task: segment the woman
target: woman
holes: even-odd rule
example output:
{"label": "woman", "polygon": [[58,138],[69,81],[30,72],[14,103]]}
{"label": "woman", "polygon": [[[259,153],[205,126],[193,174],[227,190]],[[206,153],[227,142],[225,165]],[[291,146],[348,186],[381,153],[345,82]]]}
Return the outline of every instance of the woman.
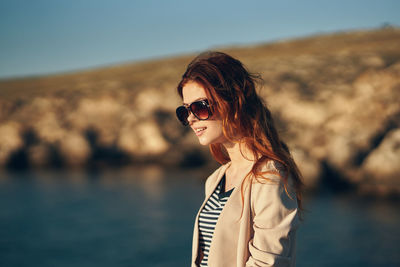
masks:
{"label": "woman", "polygon": [[188,66],[177,88],[184,104],[176,109],[176,115],[183,125],[192,127],[201,145],[208,145],[214,158],[223,165],[208,177],[205,186],[205,199],[196,217],[193,239],[192,266],[230,267],[235,266],[295,266],[295,236],[299,221],[299,211],[301,207],[301,176],[285,144],[280,141],[269,110],[257,94],[255,88],[255,81],[259,78],[249,73],[239,61],[222,52],[207,52],[196,57]]}

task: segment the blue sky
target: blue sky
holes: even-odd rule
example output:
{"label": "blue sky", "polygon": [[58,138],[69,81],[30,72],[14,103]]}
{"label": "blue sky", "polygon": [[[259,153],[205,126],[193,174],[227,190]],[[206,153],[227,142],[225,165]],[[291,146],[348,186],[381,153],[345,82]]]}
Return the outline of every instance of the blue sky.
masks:
{"label": "blue sky", "polygon": [[200,1],[182,0],[67,0],[0,0],[0,78],[18,77],[65,72],[134,61],[171,56],[225,46],[253,44],[322,33],[350,30],[378,28],[386,23],[400,27],[400,1],[396,0],[333,0],[243,0],[239,1],[205,0]]}

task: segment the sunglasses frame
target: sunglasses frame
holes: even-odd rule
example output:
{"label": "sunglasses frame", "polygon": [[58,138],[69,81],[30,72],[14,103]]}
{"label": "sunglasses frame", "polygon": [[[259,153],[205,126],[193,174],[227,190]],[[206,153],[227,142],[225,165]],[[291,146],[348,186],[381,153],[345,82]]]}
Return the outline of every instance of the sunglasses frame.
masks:
{"label": "sunglasses frame", "polygon": [[[191,112],[198,120],[208,120],[212,115],[211,109],[210,108],[210,104],[209,104],[207,99],[202,99],[204,100],[199,100],[195,101],[188,105],[182,105],[176,108],[176,115],[179,121],[185,126],[189,125],[189,123],[187,119],[190,115]],[[203,119],[201,118],[192,111],[192,106],[193,104],[197,104],[199,103],[206,107],[208,114],[207,118]],[[186,121],[182,121],[179,116],[178,114],[178,110],[182,108],[184,108],[187,110],[188,114]]]}

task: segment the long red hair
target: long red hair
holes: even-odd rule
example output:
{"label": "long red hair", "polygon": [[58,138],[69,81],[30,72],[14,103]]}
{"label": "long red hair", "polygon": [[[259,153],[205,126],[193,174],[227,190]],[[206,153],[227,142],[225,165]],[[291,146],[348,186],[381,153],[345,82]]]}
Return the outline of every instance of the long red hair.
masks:
{"label": "long red hair", "polygon": [[[252,169],[242,183],[242,198],[244,181],[253,177],[258,181],[269,180],[261,170],[260,166],[270,160],[276,161],[282,170],[279,174],[288,195],[288,177],[291,177],[299,208],[302,209],[301,194],[303,186],[301,174],[292,157],[286,144],[280,140],[271,113],[262,99],[256,92],[256,82],[262,80],[259,75],[251,74],[240,61],[222,52],[207,52],[199,55],[189,64],[177,88],[178,94],[182,97],[182,88],[190,81],[196,82],[204,87],[208,99],[210,103],[213,114],[219,114],[222,120],[224,136],[230,141],[245,143],[257,160]],[[222,144],[211,144],[209,147],[212,155],[219,163],[224,164],[230,161],[229,155]]]}

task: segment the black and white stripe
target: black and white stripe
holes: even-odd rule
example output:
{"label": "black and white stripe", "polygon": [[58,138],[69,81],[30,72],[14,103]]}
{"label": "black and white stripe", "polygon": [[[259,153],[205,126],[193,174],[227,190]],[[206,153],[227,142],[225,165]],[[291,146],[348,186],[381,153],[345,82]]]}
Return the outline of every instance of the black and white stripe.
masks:
{"label": "black and white stripe", "polygon": [[233,189],[229,190],[228,192],[224,192],[225,179],[225,175],[224,175],[217,187],[212,194],[201,211],[199,217],[199,245],[202,250],[204,255],[202,260],[200,264],[201,267],[208,266],[208,256],[212,238],[217,221],[219,216]]}

